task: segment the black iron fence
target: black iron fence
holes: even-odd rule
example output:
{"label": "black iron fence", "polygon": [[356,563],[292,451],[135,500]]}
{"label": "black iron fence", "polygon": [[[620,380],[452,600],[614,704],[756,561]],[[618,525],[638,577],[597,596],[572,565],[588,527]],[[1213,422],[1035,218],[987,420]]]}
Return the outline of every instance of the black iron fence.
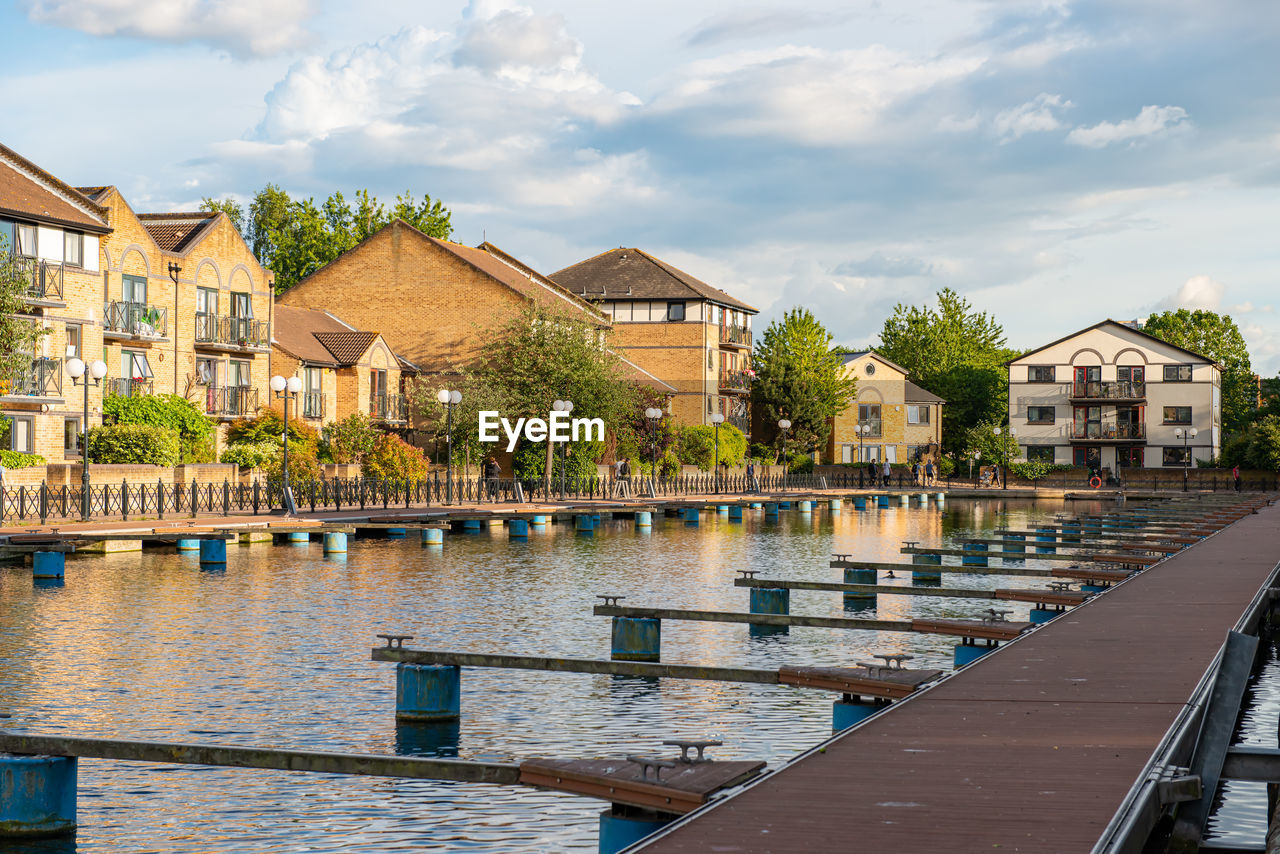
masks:
{"label": "black iron fence", "polygon": [[[548,488],[541,479],[484,478],[462,477],[450,481],[436,473],[424,480],[402,481],[359,478],[322,478],[293,485],[297,509],[310,512],[403,508],[490,503],[691,496],[772,494],[823,489],[899,489],[944,488],[952,490],[978,487],[974,481],[946,479],[929,484],[918,483],[908,472],[895,472],[886,483],[863,472],[820,475],[721,476],[701,474],[651,481],[643,478],[577,477],[552,481]],[[210,515],[267,514],[282,507],[282,492],[278,480],[249,483],[152,483],[97,484],[89,487],[89,518],[131,519]],[[23,522],[81,519],[83,490],[79,484],[50,487],[45,485],[10,487],[0,492],[0,519]],[[1235,490],[1235,480],[1209,475],[1188,480],[1191,490]],[[1241,488],[1246,491],[1279,491],[1280,481],[1275,476],[1242,477]],[[1159,479],[1162,490],[1180,489],[1182,483]],[[1061,486],[1088,489],[1088,483],[1072,482]],[[1141,488],[1130,480],[1128,488]]]}
{"label": "black iron fence", "polygon": [[62,263],[41,260],[33,257],[19,256],[16,260],[19,271],[27,286],[27,298],[36,301],[61,301],[63,297],[63,281],[64,267]]}
{"label": "black iron fence", "polygon": [[104,329],[109,332],[154,338],[163,338],[168,334],[167,325],[167,308],[129,301],[109,301],[104,304]]}

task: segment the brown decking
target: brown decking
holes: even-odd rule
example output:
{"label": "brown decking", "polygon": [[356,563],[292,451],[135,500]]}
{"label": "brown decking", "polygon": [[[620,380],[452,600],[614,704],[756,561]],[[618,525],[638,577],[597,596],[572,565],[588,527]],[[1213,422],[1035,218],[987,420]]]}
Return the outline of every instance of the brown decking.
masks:
{"label": "brown decking", "polygon": [[976,662],[937,686],[909,698],[733,796],[652,838],[645,852],[930,852],[1089,852],[1232,628],[1280,559],[1280,508],[1267,507]]}

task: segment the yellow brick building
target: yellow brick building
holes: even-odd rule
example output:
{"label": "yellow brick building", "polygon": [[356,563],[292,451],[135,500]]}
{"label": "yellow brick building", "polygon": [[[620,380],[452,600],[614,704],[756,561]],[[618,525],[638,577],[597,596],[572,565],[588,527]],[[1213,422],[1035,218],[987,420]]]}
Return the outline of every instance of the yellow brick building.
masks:
{"label": "yellow brick building", "polygon": [[[358,412],[369,416],[374,422],[391,429],[408,427],[408,412],[405,397],[400,391],[402,373],[413,373],[413,366],[402,362],[379,333],[359,330],[329,313],[281,305],[277,307],[272,347],[274,372],[284,376],[298,376],[304,383],[295,414],[317,429]],[[273,405],[279,410],[283,404],[274,400]]]}
{"label": "yellow brick building", "polygon": [[749,434],[750,357],[752,346],[751,322],[758,310],[639,249],[618,247],[552,274],[552,279],[577,296],[595,303],[613,322],[612,342],[629,360],[676,389],[671,401],[671,414],[683,424],[710,424],[710,416],[718,411],[731,423]]}
{"label": "yellow brick building", "polygon": [[931,455],[936,457],[941,437],[942,409],[945,403],[941,398],[911,382],[905,369],[870,350],[846,355],[843,369],[846,375],[857,380],[856,398],[831,423],[831,432],[823,463],[884,462],[909,464]]}
{"label": "yellow brick building", "polygon": [[117,189],[110,186],[73,188],[0,145],[0,235],[9,232],[9,244],[33,272],[32,319],[47,328],[29,376],[14,379],[0,399],[8,429],[5,447],[39,453],[52,463],[79,459],[78,441],[84,404],[83,387],[73,385],[64,368],[70,358],[105,361],[108,373],[100,385],[90,384],[90,426],[101,422],[103,395],[176,394],[190,398],[222,425],[239,416],[253,414],[266,400],[269,372],[272,275],[261,267],[225,213],[136,214]]}

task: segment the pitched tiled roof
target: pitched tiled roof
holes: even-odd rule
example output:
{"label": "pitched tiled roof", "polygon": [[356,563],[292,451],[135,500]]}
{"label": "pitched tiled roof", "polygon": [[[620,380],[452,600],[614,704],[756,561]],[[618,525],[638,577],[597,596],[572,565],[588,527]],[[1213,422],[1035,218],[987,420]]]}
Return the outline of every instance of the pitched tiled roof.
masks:
{"label": "pitched tiled roof", "polygon": [[1095,324],[1023,353],[1005,363],[1006,367],[1063,342],[1093,330],[1108,326],[1113,327],[1121,331],[1134,334],[1182,352],[1215,366],[1221,368],[1221,363],[1198,352],[1173,344],[1135,327],[1128,323],[1122,323],[1108,318]]}
{"label": "pitched tiled roof", "polygon": [[0,213],[70,226],[94,233],[108,233],[110,229],[107,223],[105,210],[89,198],[7,147],[0,145]]}
{"label": "pitched tiled roof", "polygon": [[933,403],[944,404],[945,400],[933,393],[926,390],[912,382],[908,381],[905,384],[905,388],[904,401],[912,403]]}
{"label": "pitched tiled roof", "polygon": [[137,215],[139,220],[163,251],[181,253],[198,240],[205,228],[210,226],[217,217],[217,213],[207,212],[182,212],[165,214],[146,213]]}
{"label": "pitched tiled roof", "polygon": [[339,361],[318,339],[316,333],[349,333],[355,331],[327,312],[294,308],[277,303],[274,309],[274,321],[272,325],[273,344],[306,363],[331,367],[341,367]]}
{"label": "pitched tiled roof", "polygon": [[318,332],[314,333],[315,338],[326,348],[341,365],[349,365],[358,362],[378,336],[376,332],[346,331],[342,332]]}
{"label": "pitched tiled roof", "polygon": [[617,248],[585,260],[553,274],[551,278],[569,291],[590,300],[623,299],[653,300],[670,299],[701,299],[753,314],[757,313],[757,309],[665,262],[636,248]]}
{"label": "pitched tiled roof", "polygon": [[892,368],[899,371],[905,375],[911,374],[907,369],[884,357],[878,353],[872,350],[865,350],[845,354],[843,357],[843,364],[847,365],[869,354],[875,359]]}

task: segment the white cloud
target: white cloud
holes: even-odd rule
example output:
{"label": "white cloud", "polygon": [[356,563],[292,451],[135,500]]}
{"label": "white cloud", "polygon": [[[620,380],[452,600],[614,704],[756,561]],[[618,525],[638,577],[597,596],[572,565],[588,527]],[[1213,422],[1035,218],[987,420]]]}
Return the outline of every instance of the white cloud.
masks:
{"label": "white cloud", "polygon": [[1175,293],[1164,298],[1158,305],[1163,309],[1174,310],[1182,308],[1194,310],[1199,309],[1217,311],[1221,305],[1226,286],[1206,275],[1197,275],[1187,279]]}
{"label": "white cloud", "polygon": [[681,125],[705,136],[767,137],[782,138],[813,146],[837,146],[883,139],[908,120],[892,113],[911,99],[974,73],[986,61],[982,56],[966,55],[921,59],[881,46],[839,51],[786,45],[775,48],[736,52],[681,68],[678,81],[654,101],[654,112],[673,114]]}
{"label": "white cloud", "polygon": [[995,116],[992,123],[993,129],[1002,144],[1016,140],[1028,133],[1053,131],[1064,126],[1054,111],[1072,108],[1072,103],[1055,94],[1042,93],[1035,98],[1018,106],[1002,111]]}
{"label": "white cloud", "polygon": [[1113,123],[1104,121],[1092,127],[1076,127],[1066,138],[1067,143],[1092,148],[1102,148],[1114,143],[1128,141],[1132,144],[1138,140],[1162,135],[1181,129],[1190,127],[1187,112],[1180,106],[1144,106],[1135,118]]}
{"label": "white cloud", "polygon": [[315,14],[313,0],[26,0],[26,11],[32,21],[81,31],[96,36],[117,36],[176,43],[198,42],[229,51],[236,56],[265,56],[280,53],[305,44],[311,37],[305,25]]}

